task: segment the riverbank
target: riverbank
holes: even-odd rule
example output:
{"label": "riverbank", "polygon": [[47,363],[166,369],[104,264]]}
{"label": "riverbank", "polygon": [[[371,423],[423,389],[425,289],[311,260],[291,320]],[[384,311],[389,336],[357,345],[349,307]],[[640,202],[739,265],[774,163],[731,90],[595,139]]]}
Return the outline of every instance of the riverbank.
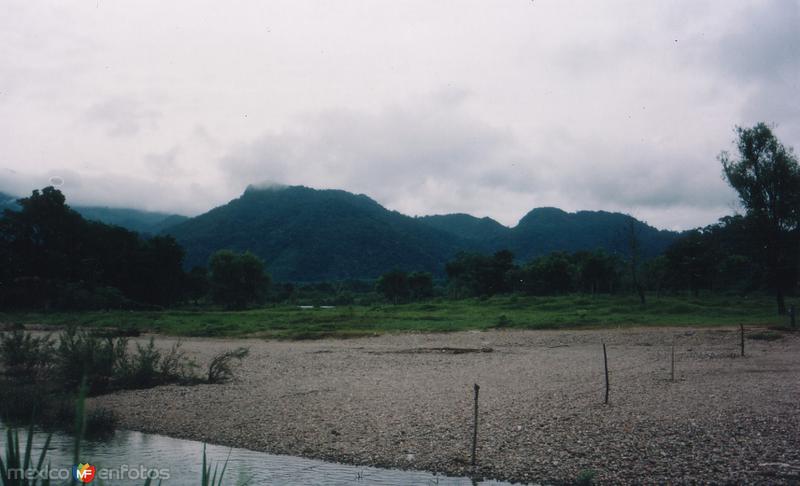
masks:
{"label": "riverbank", "polygon": [[[91,399],[91,404],[110,408],[119,415],[120,427],[273,453],[294,455],[365,465],[439,471],[458,476],[469,474],[473,382],[481,385],[477,476],[520,481],[574,481],[583,471],[593,471],[597,481],[609,483],[656,482],[788,482],[800,480],[800,335],[784,332],[778,341],[746,340],[746,358],[740,358],[738,329],[633,328],[596,331],[520,331],[502,330],[440,334],[389,334],[373,338],[297,342],[192,338],[185,340],[183,348],[202,365],[218,351],[245,344],[252,350],[234,382],[222,385],[164,386],[146,390],[126,391]],[[602,340],[608,347],[611,389],[609,405],[603,405]],[[676,342],[676,381],[670,381],[670,344]],[[159,346],[170,347],[173,338],[158,337]]]}

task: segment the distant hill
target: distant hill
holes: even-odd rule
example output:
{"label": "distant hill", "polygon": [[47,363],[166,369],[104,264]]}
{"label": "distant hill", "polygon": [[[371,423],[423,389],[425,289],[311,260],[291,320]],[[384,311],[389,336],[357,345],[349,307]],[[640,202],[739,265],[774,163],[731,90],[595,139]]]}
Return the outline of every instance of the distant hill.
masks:
{"label": "distant hill", "polygon": [[[478,218],[464,214],[452,214],[420,217],[419,220],[435,228],[445,231],[470,243],[474,247],[489,251],[508,249],[514,253],[518,261],[524,261],[556,251],[571,252],[603,248],[607,251],[624,255],[629,253],[628,239],[630,216],[624,214],[601,211],[583,211],[569,213],[557,208],[545,207],[532,210],[521,219],[517,226],[509,228],[490,218]],[[643,255],[648,258],[661,254],[680,233],[660,230],[634,219],[634,230],[640,241]]]}
{"label": "distant hill", "polygon": [[[242,196],[220,207],[167,229],[187,250],[187,265],[205,265],[210,255],[218,249],[250,250],[265,260],[271,274],[279,280],[307,281],[350,278],[371,278],[391,269],[423,270],[442,275],[445,263],[459,251],[489,252],[510,248],[521,262],[558,250],[572,251],[604,248],[611,252],[628,253],[626,237],[630,216],[600,211],[565,212],[555,208],[539,208],[528,213],[515,228],[509,228],[489,218],[478,218],[464,214],[441,215],[412,218],[387,209],[368,197],[339,190],[317,190],[301,186],[263,189],[248,188]],[[646,257],[660,254],[679,233],[658,230],[634,219],[635,228]]]}
{"label": "distant hill", "polygon": [[18,207],[16,201],[17,197],[1,192],[0,193],[0,215],[3,209],[14,209]]}
{"label": "distant hill", "polygon": [[[391,269],[420,270],[443,276],[445,263],[461,251],[493,252],[502,249],[510,249],[520,263],[554,251],[604,250],[625,255],[629,252],[627,237],[631,216],[603,211],[579,211],[572,214],[556,208],[537,208],[525,215],[515,227],[509,228],[490,218],[479,218],[466,214],[433,215],[413,218],[385,208],[369,197],[338,190],[317,190],[301,186],[288,186],[263,189],[249,188],[238,198],[194,218],[125,208],[89,207],[73,207],[86,218],[116,225],[145,234],[172,234],[186,250],[186,267],[205,266],[211,253],[220,249],[251,251],[264,259],[272,276],[278,280],[303,281],[355,278],[374,278]],[[657,229],[635,219],[634,224],[644,257],[654,257],[662,252],[681,234]],[[0,208],[16,206],[15,197],[0,192]]]}
{"label": "distant hill", "polygon": [[386,209],[365,195],[357,195],[339,190],[316,190],[301,186],[262,189],[248,188],[242,196],[210,211],[165,230],[182,244],[187,251],[186,262],[188,266],[205,265],[213,251],[224,248],[240,251],[250,250],[264,259],[271,274],[279,280],[309,281],[331,279],[375,277],[390,269],[425,270],[441,274],[445,262],[464,246],[460,238],[422,223],[414,218]]}
{"label": "distant hill", "polygon": [[479,218],[466,214],[459,213],[455,214],[424,216],[416,218],[421,222],[451,234],[469,243],[469,246],[485,251],[495,251],[499,249],[506,248],[513,233],[511,229],[488,217]]}
{"label": "distant hill", "polygon": [[190,218],[180,215],[157,212],[153,212],[127,208],[91,207],[72,207],[85,218],[91,220],[102,222],[108,224],[120,226],[130,230],[145,234],[158,234],[170,227],[183,222]]}
{"label": "distant hill", "polygon": [[[118,208],[85,206],[70,206],[86,219],[119,226],[144,234],[160,234],[164,229],[189,219],[188,217],[179,215],[126,208]],[[4,209],[19,209],[16,201],[19,197],[0,192],[0,211]]]}
{"label": "distant hill", "polygon": [[[525,215],[513,230],[512,242],[508,247],[522,260],[526,260],[555,251],[568,251],[591,250],[602,248],[610,252],[626,255],[629,253],[630,215],[600,211],[579,211],[571,214],[556,208],[537,208]],[[634,231],[640,243],[643,256],[647,258],[656,256],[661,253],[680,235],[676,232],[660,230],[634,219]]]}

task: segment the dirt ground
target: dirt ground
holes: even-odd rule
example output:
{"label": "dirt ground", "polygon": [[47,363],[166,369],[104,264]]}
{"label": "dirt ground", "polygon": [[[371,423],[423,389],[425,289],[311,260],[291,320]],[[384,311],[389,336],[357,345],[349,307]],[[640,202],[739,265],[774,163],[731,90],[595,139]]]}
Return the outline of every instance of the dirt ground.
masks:
{"label": "dirt ground", "polygon": [[[400,334],[361,339],[296,342],[255,340],[185,339],[182,347],[203,365],[217,352],[243,345],[252,350],[234,382],[222,385],[165,386],[147,390],[127,391],[92,399],[92,405],[114,409],[125,428],[274,453],[312,457],[357,464],[425,470],[527,482],[572,482],[583,472],[592,470],[598,483],[800,483],[800,333],[784,333],[779,341],[746,340],[746,357],[739,357],[739,329],[640,328],[596,331],[498,331],[445,334]],[[480,385],[477,469],[469,467],[474,382]],[[611,401],[605,406],[602,342],[607,343]],[[670,381],[670,354],[675,341],[675,381]],[[158,337],[158,345],[169,346],[174,339]]]}

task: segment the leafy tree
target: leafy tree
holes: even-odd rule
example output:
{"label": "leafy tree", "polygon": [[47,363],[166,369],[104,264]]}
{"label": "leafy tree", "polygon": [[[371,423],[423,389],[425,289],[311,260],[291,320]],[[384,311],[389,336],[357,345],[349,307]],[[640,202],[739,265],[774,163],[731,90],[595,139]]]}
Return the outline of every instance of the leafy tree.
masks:
{"label": "leafy tree", "polygon": [[603,291],[612,292],[619,278],[617,270],[619,264],[618,259],[602,250],[592,252],[579,252],[574,254],[572,258],[578,270],[578,274],[582,289],[587,290],[593,295],[597,292]]}
{"label": "leafy tree", "polygon": [[642,305],[646,305],[646,300],[645,291],[641,276],[642,254],[641,227],[637,227],[637,222],[634,217],[629,217],[625,235],[628,244],[629,266],[632,284],[638,295]]}
{"label": "leafy tree", "polygon": [[800,168],[792,149],[784,146],[773,133],[770,127],[762,122],[751,128],[736,127],[738,158],[733,158],[725,151],[718,156],[727,182],[738,192],[740,200],[747,213],[747,221],[753,234],[758,236],[762,244],[761,258],[777,300],[778,314],[786,314],[784,293],[796,283],[797,268],[794,258],[798,250],[798,228],[800,224]]}
{"label": "leafy tree", "polygon": [[497,252],[492,256],[463,252],[459,253],[453,261],[447,263],[445,269],[451,284],[456,293],[460,295],[485,296],[506,292],[511,289],[509,274],[515,267],[513,260],[513,254],[507,250],[502,250]]}
{"label": "leafy tree", "polygon": [[434,293],[433,278],[431,274],[427,272],[412,272],[408,277],[407,281],[411,300],[417,301],[432,297]]}
{"label": "leafy tree", "polygon": [[376,284],[376,290],[385,296],[385,298],[396,304],[407,300],[410,294],[409,287],[408,276],[406,272],[399,270],[393,270],[380,276]]}
{"label": "leafy tree", "polygon": [[520,280],[520,289],[527,293],[537,295],[548,295],[568,293],[575,289],[576,273],[576,267],[573,263],[570,255],[564,252],[554,252],[548,255],[536,258],[523,267]]}
{"label": "leafy tree", "polygon": [[210,286],[209,285],[208,274],[206,268],[198,266],[194,266],[186,275],[184,285],[184,289],[186,298],[193,301],[196,304],[208,294]]}
{"label": "leafy tree", "polygon": [[668,277],[674,286],[685,289],[696,296],[701,288],[713,289],[713,284],[719,258],[705,233],[698,230],[691,230],[680,239],[675,241],[667,250],[664,256],[666,260],[668,271]]}
{"label": "leafy tree", "polygon": [[270,277],[265,273],[263,260],[249,252],[238,253],[228,250],[219,250],[212,255],[209,261],[211,293],[213,301],[231,308],[243,308],[249,305],[262,302],[270,283]]}

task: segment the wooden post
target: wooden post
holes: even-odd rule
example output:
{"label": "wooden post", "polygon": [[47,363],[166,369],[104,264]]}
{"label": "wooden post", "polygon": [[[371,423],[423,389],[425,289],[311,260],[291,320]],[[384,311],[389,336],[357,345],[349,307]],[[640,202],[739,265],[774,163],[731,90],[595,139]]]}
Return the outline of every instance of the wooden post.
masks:
{"label": "wooden post", "polygon": [[743,324],[740,324],[740,339],[741,357],[745,357],[745,339],[744,328]]}
{"label": "wooden post", "polygon": [[606,346],[604,342],[603,343],[604,368],[605,374],[605,398],[604,403],[608,405],[609,397],[609,375],[608,370],[607,357]]}
{"label": "wooden post", "polygon": [[673,337],[673,340],[671,348],[671,381],[674,382],[675,380],[675,340]]}
{"label": "wooden post", "polygon": [[473,467],[476,466],[477,435],[478,431],[478,408],[479,390],[480,388],[478,384],[474,384],[474,405],[473,424],[474,422],[473,431],[472,443],[471,456],[471,463]]}

